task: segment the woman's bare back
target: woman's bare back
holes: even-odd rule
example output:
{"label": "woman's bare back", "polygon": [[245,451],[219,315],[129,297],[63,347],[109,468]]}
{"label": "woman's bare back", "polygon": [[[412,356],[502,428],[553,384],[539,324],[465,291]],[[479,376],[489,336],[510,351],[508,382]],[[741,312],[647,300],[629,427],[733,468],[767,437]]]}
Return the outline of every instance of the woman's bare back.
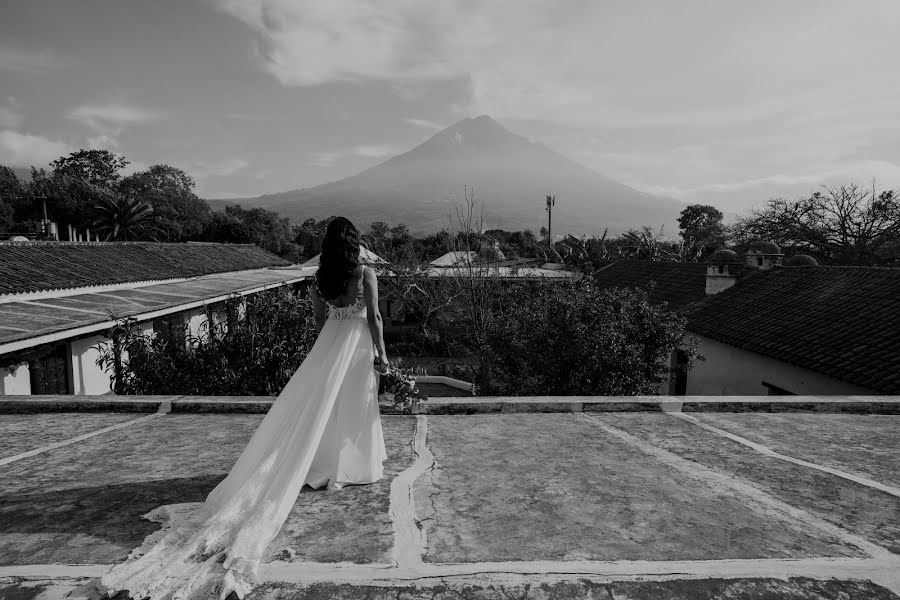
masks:
{"label": "woman's bare back", "polygon": [[365,266],[359,265],[356,271],[356,278],[350,282],[342,294],[332,299],[324,300],[329,304],[335,307],[341,308],[353,305],[359,301],[363,294],[363,277]]}

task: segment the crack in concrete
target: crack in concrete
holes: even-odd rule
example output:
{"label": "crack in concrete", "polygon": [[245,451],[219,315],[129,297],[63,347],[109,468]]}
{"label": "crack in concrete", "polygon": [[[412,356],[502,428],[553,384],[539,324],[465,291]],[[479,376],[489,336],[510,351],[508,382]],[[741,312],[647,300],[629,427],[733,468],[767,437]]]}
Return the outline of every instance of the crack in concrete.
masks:
{"label": "crack in concrete", "polygon": [[416,517],[413,496],[413,486],[418,477],[430,469],[434,463],[433,455],[426,444],[427,430],[427,419],[425,415],[417,415],[415,436],[413,442],[414,462],[391,482],[390,495],[390,514],[394,531],[393,563],[398,569],[422,564],[427,545],[427,536],[426,529]]}
{"label": "crack in concrete", "polygon": [[701,481],[718,489],[725,489],[757,502],[758,507],[765,511],[772,511],[816,529],[863,551],[873,558],[880,559],[896,558],[896,556],[885,548],[801,509],[780,500],[740,478],[729,476],[687,459],[667,450],[652,445],[604,421],[596,416],[583,413],[575,413],[578,417],[591,421],[607,433],[639,449],[649,455],[697,480]]}
{"label": "crack in concrete", "polygon": [[764,445],[705,423],[695,417],[677,412],[667,412],[671,416],[677,418],[720,436],[750,448],[761,454],[805,467],[821,471],[894,496],[900,498],[900,488],[887,485],[865,477],[807,461],[779,453]]}
{"label": "crack in concrete", "polygon": [[162,416],[166,414],[161,408],[160,412],[114,425],[79,436],[37,448],[23,453],[0,459],[0,466],[4,466],[11,463],[40,454],[45,452],[77,443],[99,435],[141,423]]}

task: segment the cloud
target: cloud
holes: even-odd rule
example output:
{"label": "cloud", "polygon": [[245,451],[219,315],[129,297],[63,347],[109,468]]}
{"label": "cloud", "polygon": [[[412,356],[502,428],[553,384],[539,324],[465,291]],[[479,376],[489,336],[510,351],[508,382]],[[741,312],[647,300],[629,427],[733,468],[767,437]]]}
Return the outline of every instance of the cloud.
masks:
{"label": "cloud", "polygon": [[658,186],[642,186],[647,192],[679,198],[690,197],[698,194],[740,192],[757,188],[790,188],[805,187],[816,188],[821,185],[834,184],[846,184],[852,182],[863,185],[874,181],[881,187],[894,188],[900,181],[900,165],[887,161],[859,161],[844,165],[833,165],[818,171],[795,174],[777,174],[749,179],[719,183],[710,183],[692,187],[674,186],[670,187]]}
{"label": "cloud", "polygon": [[340,152],[321,152],[315,154],[308,164],[311,166],[322,167],[332,167],[342,155]]}
{"label": "cloud", "polygon": [[385,145],[357,145],[351,151],[353,155],[369,158],[380,158],[394,154],[396,153],[392,146]]}
{"label": "cloud", "polygon": [[0,69],[22,72],[39,72],[61,67],[69,63],[46,51],[40,51],[28,50],[7,46],[5,47],[0,47]]}
{"label": "cloud", "polygon": [[[845,108],[855,89],[879,97],[894,98],[900,90],[895,74],[900,68],[900,54],[892,51],[896,38],[889,24],[900,17],[900,3],[881,2],[861,11],[844,2],[751,3],[747,6],[713,5],[697,0],[654,4],[651,10],[641,3],[602,3],[589,0],[573,0],[564,4],[535,0],[329,0],[211,0],[220,8],[257,32],[261,66],[286,86],[308,86],[336,82],[385,80],[397,83],[457,78],[468,82],[471,114],[486,113],[504,119],[538,119],[596,127],[703,127],[740,122],[753,125],[767,119],[790,117],[810,108]],[[843,39],[843,44],[822,43],[830,39]]]}
{"label": "cloud", "polygon": [[404,118],[403,121],[408,124],[423,128],[437,131],[445,128],[445,126],[435,122],[423,119],[415,118]]}
{"label": "cloud", "polygon": [[87,140],[89,148],[94,149],[104,149],[115,148],[119,146],[118,140],[114,136],[100,134],[96,136],[89,136]]}
{"label": "cloud", "polygon": [[426,3],[408,0],[390,3],[355,0],[330,0],[326,2],[282,0],[220,0],[214,3],[222,10],[253,28],[259,35],[259,52],[265,68],[285,85],[314,85],[334,81],[445,77],[457,72],[457,65],[447,61],[441,52],[416,52],[427,39],[429,30],[439,30],[441,5],[449,5],[443,0]]}
{"label": "cloud", "polygon": [[382,158],[394,155],[399,152],[394,146],[382,144],[361,144],[352,147],[329,152],[321,152],[314,154],[312,158],[308,163],[311,166],[328,168],[333,166],[340,160],[349,157],[374,158]]}
{"label": "cloud", "polygon": [[67,118],[79,122],[94,131],[96,135],[89,137],[87,141],[90,148],[96,149],[115,148],[119,146],[117,137],[123,132],[125,127],[159,119],[163,117],[164,113],[157,111],[121,104],[110,104],[106,105],[84,105],[76,108],[67,114]]}
{"label": "cloud", "polygon": [[17,128],[23,123],[24,119],[23,115],[7,107],[0,106],[0,128],[8,128],[12,129]]}
{"label": "cloud", "polygon": [[65,142],[49,139],[41,136],[25,134],[8,130],[0,131],[0,164],[12,166],[45,166],[55,159],[73,152],[74,148]]}
{"label": "cloud", "polygon": [[[542,139],[539,129],[563,131],[547,143],[611,177],[648,189],[699,190],[716,185],[752,190],[754,180],[776,185],[839,171],[847,166],[889,162],[900,150],[900,77],[900,54],[894,50],[900,2],[872,0],[864,10],[841,0],[812,0],[711,3],[701,0],[650,3],[523,0],[209,0],[256,32],[260,66],[284,86],[313,86],[344,82],[388,82],[402,103],[415,103],[446,84],[462,91],[468,100],[454,107],[453,118],[488,113],[524,135]],[[348,154],[344,151],[320,154],[314,161],[327,167]],[[435,129],[438,123],[407,117],[406,124]],[[585,137],[601,140],[586,145]]]}
{"label": "cloud", "polygon": [[198,180],[207,178],[213,176],[229,176],[246,167],[249,166],[249,162],[240,158],[231,158],[217,161],[205,161],[201,160],[193,161],[190,165],[190,173]]}
{"label": "cloud", "polygon": [[125,105],[109,104],[111,105],[89,105],[81,106],[71,111],[67,116],[71,119],[80,122],[94,130],[103,133],[108,133],[112,131],[121,131],[122,126],[136,124],[161,118],[163,113],[156,111]]}

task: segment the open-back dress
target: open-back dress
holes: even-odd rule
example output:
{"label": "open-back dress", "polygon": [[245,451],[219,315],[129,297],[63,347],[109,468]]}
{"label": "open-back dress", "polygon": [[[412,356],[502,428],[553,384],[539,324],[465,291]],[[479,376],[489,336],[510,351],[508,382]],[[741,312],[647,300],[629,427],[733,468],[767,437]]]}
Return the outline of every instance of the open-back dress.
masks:
{"label": "open-back dress", "polygon": [[341,308],[328,303],[328,317],[310,352],[283,389],[225,479],[212,490],[202,504],[189,506],[189,510],[153,511],[170,519],[156,543],[140,556],[116,566],[100,580],[112,593],[124,589],[134,599],[224,598],[233,590],[242,599],[258,581],[258,566],[269,543],[277,536],[305,482],[316,488],[331,483],[336,485],[370,483],[381,479],[386,453],[377,400],[378,375],[373,366],[374,350],[360,278],[355,303]]}

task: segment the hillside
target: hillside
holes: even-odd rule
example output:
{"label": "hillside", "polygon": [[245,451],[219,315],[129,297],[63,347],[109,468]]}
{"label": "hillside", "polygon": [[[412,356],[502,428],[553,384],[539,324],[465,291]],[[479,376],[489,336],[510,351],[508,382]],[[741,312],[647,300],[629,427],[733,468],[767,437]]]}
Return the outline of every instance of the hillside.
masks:
{"label": "hillside", "polygon": [[600,234],[607,226],[613,234],[641,225],[664,226],[667,234],[677,232],[676,219],[683,205],[677,201],[640,192],[578,164],[539,144],[511,132],[487,115],[461,121],[443,130],[415,148],[351,177],[318,186],[252,198],[212,201],[213,207],[235,202],[247,208],[263,207],[300,221],[308,217],[323,218],[332,215],[344,215],[362,226],[377,220],[393,223],[405,222],[413,232],[432,232],[448,226],[451,206],[462,198],[465,186],[473,187],[479,199],[483,201],[489,226],[510,230],[529,229],[536,231],[547,222],[543,199],[548,194],[555,194],[558,200],[553,213],[553,233]]}

